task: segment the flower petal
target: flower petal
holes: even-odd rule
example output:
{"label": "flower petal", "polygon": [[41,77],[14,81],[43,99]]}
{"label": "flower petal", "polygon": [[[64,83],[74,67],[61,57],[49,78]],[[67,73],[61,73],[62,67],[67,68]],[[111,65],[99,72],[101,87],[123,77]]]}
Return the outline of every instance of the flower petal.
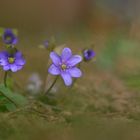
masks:
{"label": "flower petal", "polygon": [[62,52],[61,57],[63,61],[67,61],[72,55],[71,49],[67,48],[64,48]]}
{"label": "flower petal", "polygon": [[82,76],[82,73],[80,69],[75,67],[70,69],[69,68],[69,72],[71,76],[77,78]]}
{"label": "flower petal", "polygon": [[55,75],[59,75],[60,73],[60,71],[58,67],[57,67],[53,64],[49,67],[48,71],[50,74]]}
{"label": "flower petal", "polygon": [[23,65],[17,65],[17,70],[21,70],[23,67]]}
{"label": "flower petal", "polygon": [[79,55],[75,55],[73,56],[67,61],[67,65],[71,67],[72,67],[81,62],[82,61],[82,57]]}
{"label": "flower petal", "polygon": [[18,58],[16,59],[21,58],[22,58],[22,53],[19,51],[18,50],[15,54],[15,58]]}
{"label": "flower petal", "polygon": [[16,59],[15,62],[16,65],[24,65],[26,63],[25,59],[21,58],[20,59]]}
{"label": "flower petal", "polygon": [[64,71],[66,72],[61,72],[61,76],[63,79],[66,86],[71,86],[72,84],[72,77],[71,76],[68,72]]}
{"label": "flower petal", "polygon": [[3,66],[8,65],[8,61],[7,58],[3,59],[5,58],[0,58],[0,65]]}
{"label": "flower petal", "polygon": [[9,65],[5,65],[4,67],[3,65],[3,70],[6,71],[10,70],[10,66]]}
{"label": "flower petal", "polygon": [[8,63],[8,53],[5,51],[4,51],[0,53],[0,65],[3,66],[7,65]]}
{"label": "flower petal", "polygon": [[13,64],[11,64],[10,67],[11,71],[14,72],[18,71],[18,69],[17,65]]}
{"label": "flower petal", "polygon": [[59,55],[54,52],[51,52],[50,54],[50,58],[51,58],[53,63],[57,66],[61,63],[61,59],[60,59]]}
{"label": "flower petal", "polygon": [[15,56],[14,54],[15,60],[15,64],[18,65],[24,65],[26,62],[22,55],[22,53],[18,51],[19,52],[16,52]]}
{"label": "flower petal", "polygon": [[7,58],[9,55],[7,51],[4,51],[0,52],[0,58]]}
{"label": "flower petal", "polygon": [[16,45],[18,43],[18,39],[15,37],[12,43],[14,45]]}

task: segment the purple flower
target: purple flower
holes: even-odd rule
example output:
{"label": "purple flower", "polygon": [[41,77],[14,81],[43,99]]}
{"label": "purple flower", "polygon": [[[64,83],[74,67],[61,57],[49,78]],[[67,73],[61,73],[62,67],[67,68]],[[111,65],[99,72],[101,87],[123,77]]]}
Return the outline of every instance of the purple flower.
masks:
{"label": "purple flower", "polygon": [[36,94],[40,92],[41,91],[42,81],[39,74],[37,73],[33,73],[29,78],[27,88],[27,90],[34,94]]}
{"label": "purple flower", "polygon": [[4,33],[2,37],[4,43],[8,45],[13,45],[17,44],[18,39],[17,38],[16,36],[11,29],[6,29],[4,32]]}
{"label": "purple flower", "polygon": [[47,39],[44,43],[44,47],[47,48],[49,47],[49,41]]}
{"label": "purple flower", "polygon": [[78,55],[72,55],[72,53],[70,49],[68,48],[64,48],[62,52],[61,56],[60,56],[54,52],[51,52],[50,54],[50,58],[51,58],[53,63],[51,65],[48,70],[49,73],[53,75],[60,75],[63,79],[66,86],[70,86],[72,83],[72,77],[77,78],[82,76],[82,73],[80,69],[75,66],[82,61],[82,57]]}
{"label": "purple flower", "polygon": [[83,53],[84,59],[85,61],[89,61],[90,60],[94,57],[95,57],[95,52],[91,49],[86,49],[86,51],[85,49]]}
{"label": "purple flower", "polygon": [[22,69],[25,64],[25,59],[23,57],[21,52],[17,51],[14,55],[10,55],[7,51],[4,51],[0,52],[0,66],[2,66],[4,71],[12,70],[10,71],[15,72],[21,69]]}

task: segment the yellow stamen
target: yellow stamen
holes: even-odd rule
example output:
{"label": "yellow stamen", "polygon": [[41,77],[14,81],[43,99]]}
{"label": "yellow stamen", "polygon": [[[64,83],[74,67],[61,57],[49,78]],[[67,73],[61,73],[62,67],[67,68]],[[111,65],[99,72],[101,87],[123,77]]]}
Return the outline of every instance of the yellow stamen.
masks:
{"label": "yellow stamen", "polygon": [[15,59],[16,58],[10,57],[9,56],[8,61],[10,64],[14,63]]}
{"label": "yellow stamen", "polygon": [[6,38],[7,41],[10,41],[11,39],[10,35],[9,37],[8,35]]}
{"label": "yellow stamen", "polygon": [[61,65],[62,70],[66,70],[67,66],[64,64]]}

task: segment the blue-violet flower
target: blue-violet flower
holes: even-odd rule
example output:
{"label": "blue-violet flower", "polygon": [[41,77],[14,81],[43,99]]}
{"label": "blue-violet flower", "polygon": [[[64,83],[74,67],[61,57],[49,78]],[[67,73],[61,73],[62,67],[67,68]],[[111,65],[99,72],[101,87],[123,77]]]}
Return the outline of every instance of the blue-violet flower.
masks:
{"label": "blue-violet flower", "polygon": [[17,37],[16,36],[11,29],[6,29],[4,32],[3,36],[2,37],[4,43],[8,45],[16,45],[18,41]]}
{"label": "blue-violet flower", "polygon": [[72,77],[77,78],[82,76],[82,73],[80,69],[75,66],[82,61],[82,57],[79,55],[72,55],[71,49],[67,48],[64,48],[60,57],[57,53],[53,52],[50,53],[50,57],[53,63],[51,65],[48,70],[49,73],[53,75],[60,75],[63,79],[66,86],[68,86],[72,85]]}
{"label": "blue-violet flower", "polygon": [[25,59],[23,57],[21,52],[17,51],[14,55],[10,55],[7,51],[4,51],[0,52],[0,66],[2,66],[4,71],[12,70],[10,71],[15,72],[21,69],[22,69],[25,64]]}
{"label": "blue-violet flower", "polygon": [[85,61],[89,61],[90,60],[94,57],[95,57],[95,52],[91,49],[86,49],[86,51],[85,49],[83,53],[84,59]]}
{"label": "blue-violet flower", "polygon": [[49,41],[47,39],[44,43],[44,47],[47,49],[49,46]]}

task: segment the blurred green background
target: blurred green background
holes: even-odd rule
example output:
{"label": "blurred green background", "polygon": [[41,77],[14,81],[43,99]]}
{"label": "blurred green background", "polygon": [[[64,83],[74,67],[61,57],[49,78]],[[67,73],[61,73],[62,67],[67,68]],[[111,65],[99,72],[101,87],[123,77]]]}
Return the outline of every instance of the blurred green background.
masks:
{"label": "blurred green background", "polygon": [[[45,50],[38,47],[43,44],[45,40],[49,40],[53,37],[58,47],[64,44],[69,47],[72,48],[74,53],[79,53],[85,48],[93,48],[96,53],[96,58],[88,63],[82,63],[81,68],[83,72],[83,77],[79,79],[72,89],[67,88],[59,81],[58,85],[59,89],[49,98],[40,97],[39,99],[33,100],[28,92],[24,93],[31,100],[28,107],[15,112],[0,113],[0,140],[26,140],[30,139],[37,140],[52,140],[56,139],[65,140],[83,139],[100,140],[133,140],[139,140],[140,138],[140,81],[140,10],[139,12],[140,1],[136,0],[56,0],[26,0],[22,1],[16,0],[11,1],[0,1],[0,27],[18,29],[19,42],[17,47],[24,52],[27,63],[23,70],[13,74],[13,78],[21,89],[17,91],[21,92],[25,90],[28,83],[28,79],[31,74],[37,72],[41,77],[44,82],[46,78],[48,54]],[[4,49],[2,41],[0,41],[1,50]],[[1,69],[0,73],[2,82],[3,73]],[[34,110],[31,109],[32,106]]]}

